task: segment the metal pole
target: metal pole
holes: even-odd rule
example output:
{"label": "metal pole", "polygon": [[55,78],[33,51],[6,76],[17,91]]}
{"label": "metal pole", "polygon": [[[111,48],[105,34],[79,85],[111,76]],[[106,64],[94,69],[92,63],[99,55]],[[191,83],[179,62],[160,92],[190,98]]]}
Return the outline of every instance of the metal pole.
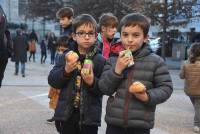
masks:
{"label": "metal pole", "polygon": [[8,21],[11,22],[11,5],[10,0],[8,0]]}
{"label": "metal pole", "polygon": [[165,52],[167,41],[166,39],[167,33],[168,21],[167,23],[168,15],[168,8],[167,10],[168,5],[168,1],[166,0],[164,0],[164,1],[163,5],[164,3],[163,7],[164,5],[163,10],[163,28],[162,43],[162,47],[161,52],[162,50],[162,56],[165,61],[166,56]]}

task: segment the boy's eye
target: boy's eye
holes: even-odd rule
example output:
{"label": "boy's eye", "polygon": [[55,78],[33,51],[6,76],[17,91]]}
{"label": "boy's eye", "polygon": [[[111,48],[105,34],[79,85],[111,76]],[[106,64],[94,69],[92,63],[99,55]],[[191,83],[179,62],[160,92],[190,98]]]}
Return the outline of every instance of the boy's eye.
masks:
{"label": "boy's eye", "polygon": [[128,33],[122,33],[123,36],[126,37],[128,36]]}
{"label": "boy's eye", "polygon": [[89,33],[83,32],[77,32],[76,34],[80,37],[86,37],[87,34],[89,37],[94,37],[96,33],[94,32],[87,32]]}
{"label": "boy's eye", "polygon": [[89,34],[87,35],[91,37],[95,35],[95,33],[94,32],[90,32],[86,34]]}
{"label": "boy's eye", "polygon": [[86,33],[82,32],[77,32],[76,34],[79,36],[82,36]]}

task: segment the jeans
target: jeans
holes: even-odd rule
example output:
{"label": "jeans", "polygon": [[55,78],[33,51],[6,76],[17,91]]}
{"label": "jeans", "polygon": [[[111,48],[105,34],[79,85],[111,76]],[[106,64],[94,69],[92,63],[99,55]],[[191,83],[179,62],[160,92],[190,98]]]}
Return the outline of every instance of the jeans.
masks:
{"label": "jeans", "polygon": [[150,129],[136,128],[127,128],[119,127],[107,124],[106,134],[150,134]]}
{"label": "jeans", "polygon": [[200,97],[190,97],[190,99],[193,105],[195,113],[194,118],[194,126],[196,126],[200,127]]}
{"label": "jeans", "polygon": [[54,64],[55,58],[56,50],[52,49],[50,50],[51,56],[51,64]]}
{"label": "jeans", "polygon": [[[21,62],[21,74],[24,75],[25,75],[25,62]],[[15,62],[15,74],[18,74],[19,70],[19,62]]]}

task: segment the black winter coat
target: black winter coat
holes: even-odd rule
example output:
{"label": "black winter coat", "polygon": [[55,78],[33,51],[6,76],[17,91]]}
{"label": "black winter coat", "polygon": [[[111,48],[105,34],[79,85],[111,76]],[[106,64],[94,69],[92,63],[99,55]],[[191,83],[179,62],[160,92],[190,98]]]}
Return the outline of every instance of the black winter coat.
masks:
{"label": "black winter coat", "polygon": [[[53,87],[61,90],[57,106],[56,108],[54,118],[55,116],[55,120],[62,121],[67,121],[71,115],[73,111],[73,100],[75,93],[74,87],[75,85],[75,79],[77,75],[77,71],[76,70],[71,73],[70,76],[65,76],[64,73],[64,66],[63,62],[64,58],[60,57],[58,61],[60,64],[58,62],[50,72],[48,79],[49,84]],[[81,91],[82,89],[82,95],[83,105],[80,106],[80,110],[83,111],[83,119],[82,123],[86,125],[93,125],[100,126],[101,122],[102,101],[102,92],[99,90],[98,85],[98,81],[103,69],[104,63],[105,65],[105,60],[101,55],[101,54],[96,53],[93,58],[93,69],[95,78],[94,83],[91,87],[87,86],[84,82]]]}
{"label": "black winter coat", "polygon": [[13,40],[13,45],[14,57],[13,57],[15,62],[19,62],[19,61],[23,62],[27,62],[27,50],[28,44],[26,36],[23,34],[21,35],[17,35]]}

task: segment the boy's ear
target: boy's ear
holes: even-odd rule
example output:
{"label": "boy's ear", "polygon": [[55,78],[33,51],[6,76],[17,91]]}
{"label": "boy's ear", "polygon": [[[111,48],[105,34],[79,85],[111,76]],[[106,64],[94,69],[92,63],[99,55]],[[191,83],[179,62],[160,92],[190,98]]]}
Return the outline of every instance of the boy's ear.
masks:
{"label": "boy's ear", "polygon": [[105,32],[106,31],[106,27],[105,26],[101,26],[101,32]]}
{"label": "boy's ear", "polygon": [[73,17],[71,17],[69,21],[70,21],[71,24],[73,20]]}
{"label": "boy's ear", "polygon": [[144,42],[147,43],[149,38],[149,35],[146,35],[145,39],[144,37]]}
{"label": "boy's ear", "polygon": [[76,41],[76,37],[75,33],[72,33],[72,37],[74,41]]}

